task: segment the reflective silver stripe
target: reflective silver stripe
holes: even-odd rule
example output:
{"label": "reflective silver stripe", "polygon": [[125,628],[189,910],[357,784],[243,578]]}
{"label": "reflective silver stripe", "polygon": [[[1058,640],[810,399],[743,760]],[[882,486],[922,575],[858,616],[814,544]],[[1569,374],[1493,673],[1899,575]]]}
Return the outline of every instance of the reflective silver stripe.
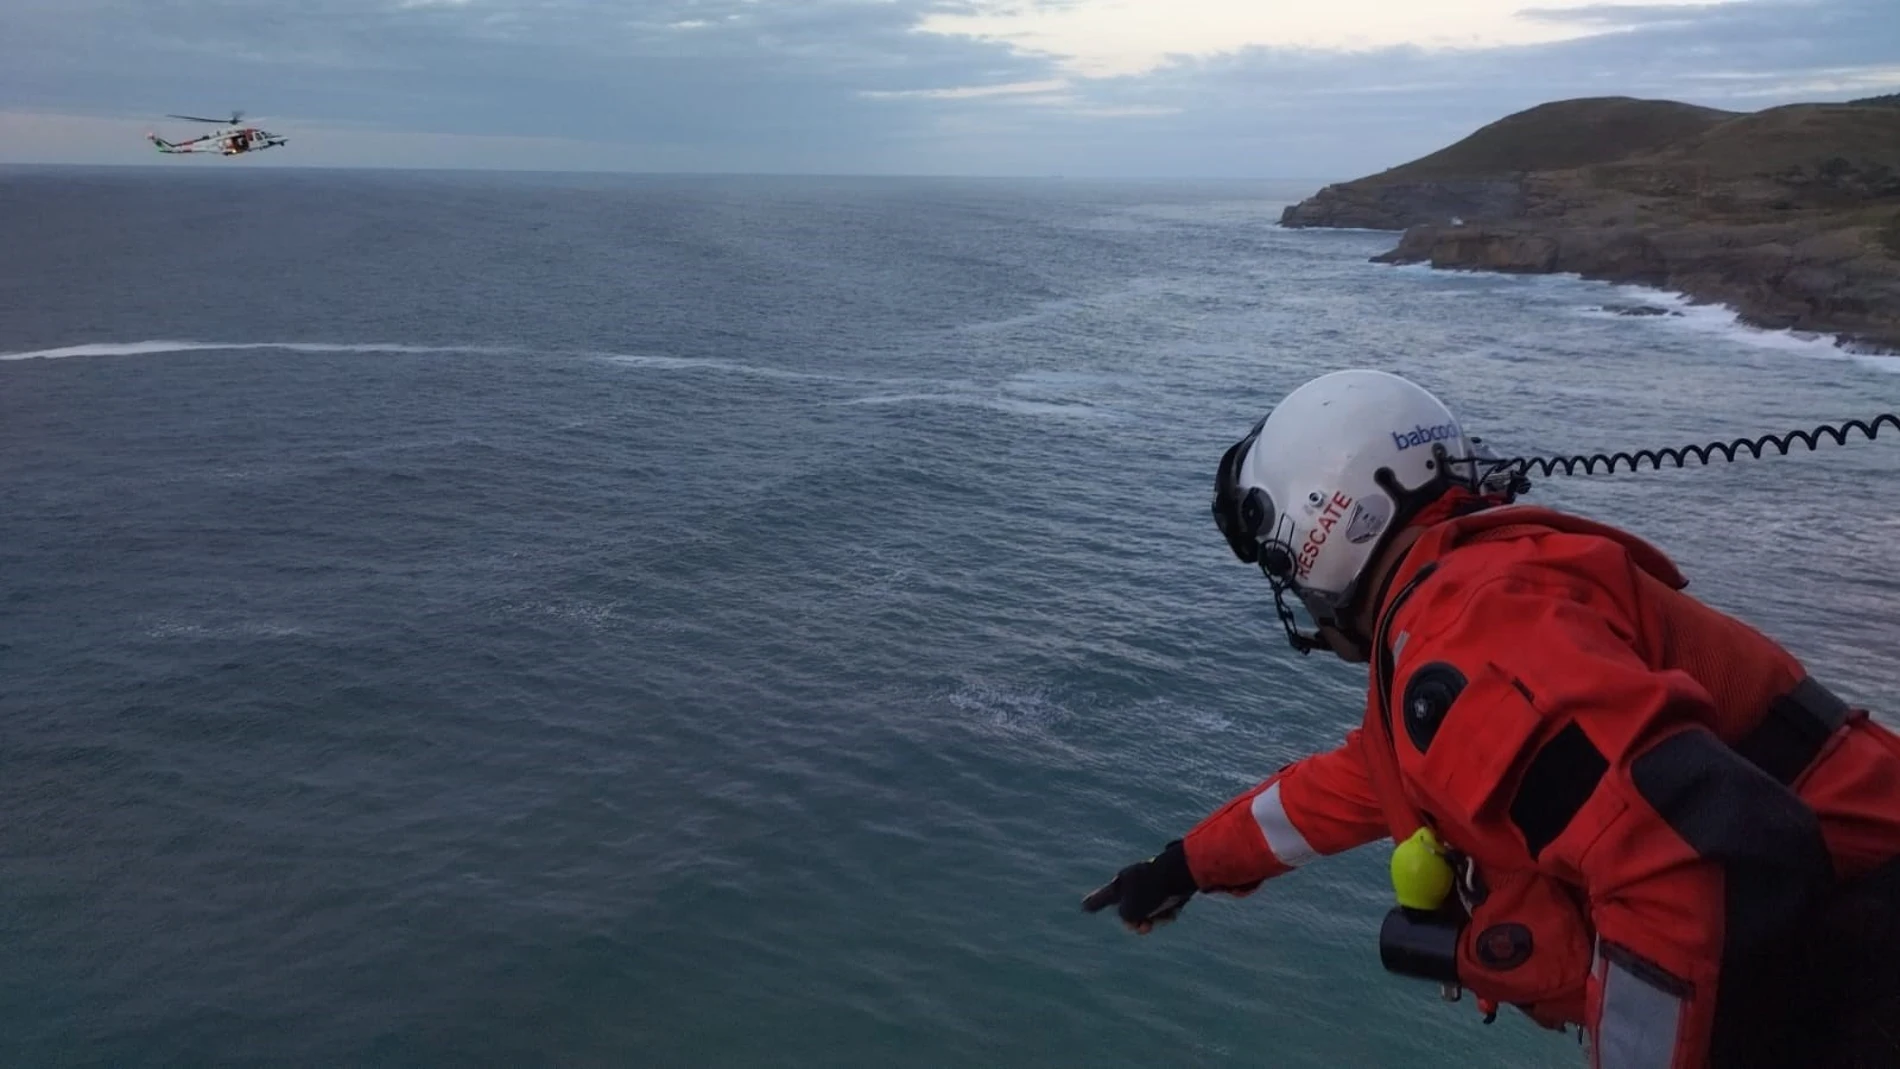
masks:
{"label": "reflective silver stripe", "polygon": [[[1603,977],[1602,999],[1595,1046],[1597,1069],[1670,1069],[1675,1052],[1682,1008],[1682,999],[1621,964],[1617,953],[1611,952]],[[1599,963],[1604,959],[1604,948],[1599,944]]]}
{"label": "reflective silver stripe", "polygon": [[1281,798],[1280,783],[1276,782],[1254,798],[1251,807],[1251,812],[1260,828],[1270,851],[1282,863],[1290,867],[1300,867],[1318,855],[1288,817]]}

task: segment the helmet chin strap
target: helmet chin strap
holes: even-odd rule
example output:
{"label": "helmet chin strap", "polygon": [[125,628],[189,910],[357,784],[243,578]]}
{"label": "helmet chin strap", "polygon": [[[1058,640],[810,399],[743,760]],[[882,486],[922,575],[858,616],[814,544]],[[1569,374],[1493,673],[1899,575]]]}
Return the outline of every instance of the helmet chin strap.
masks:
{"label": "helmet chin strap", "polygon": [[[1274,595],[1276,613],[1282,624],[1290,644],[1301,656],[1316,650],[1333,647],[1316,633],[1309,634],[1299,631],[1298,621],[1285,599],[1290,584],[1283,578],[1274,574],[1263,562],[1262,570],[1268,579]],[[1354,637],[1342,631],[1349,639]]]}

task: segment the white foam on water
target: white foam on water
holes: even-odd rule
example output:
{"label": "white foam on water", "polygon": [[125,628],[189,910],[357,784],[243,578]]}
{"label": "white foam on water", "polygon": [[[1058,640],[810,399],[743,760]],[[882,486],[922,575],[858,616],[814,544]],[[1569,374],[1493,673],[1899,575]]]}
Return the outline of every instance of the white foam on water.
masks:
{"label": "white foam on water", "polygon": [[870,377],[821,372],[808,372],[713,358],[681,357],[653,354],[595,352],[586,354],[622,366],[655,370],[725,374],[780,380],[840,384],[880,384],[884,381]]}
{"label": "white foam on water", "polygon": [[1138,700],[1121,707],[1112,705],[1110,710],[1122,712],[1135,719],[1146,722],[1191,728],[1195,734],[1231,731],[1235,728],[1234,722],[1224,715],[1170,698],[1157,697]]}
{"label": "white foam on water", "polygon": [[[885,389],[836,402],[844,406],[881,406],[904,405],[975,408],[1017,416],[1079,420],[1117,420],[1125,415],[1112,405],[1103,403],[1090,394],[1125,393],[1130,377],[1124,374],[1073,370],[1043,370],[1019,373],[999,382],[989,383],[970,380],[919,380],[880,382]],[[919,389],[892,388],[915,384]]]}
{"label": "white foam on water", "polygon": [[1068,369],[1051,369],[1023,372],[1013,375],[1003,383],[1004,388],[1012,390],[1066,390],[1107,388],[1112,389],[1123,389],[1134,380],[1134,376],[1119,373]]}
{"label": "white foam on water", "polygon": [[1051,697],[1044,689],[977,681],[965,683],[946,696],[950,705],[993,727],[1014,730],[1040,731],[1074,717],[1074,712],[1061,702]]}
{"label": "white foam on water", "polygon": [[1110,410],[1082,402],[1037,401],[1017,398],[998,398],[983,402],[982,407],[1010,414],[1029,416],[1049,416],[1074,419],[1113,419],[1116,414]]}
{"label": "white foam on water", "polygon": [[[1678,330],[1719,337],[1749,346],[1817,359],[1848,361],[1887,373],[1900,374],[1900,355],[1861,352],[1837,344],[1834,334],[1756,327],[1742,322],[1733,306],[1694,300],[1685,294],[1641,285],[1586,279],[1578,273],[1562,272],[1532,274],[1438,269],[1425,262],[1386,266],[1390,269],[1439,277],[1452,274],[1463,279],[1480,278],[1497,279],[1502,286],[1548,287],[1561,286],[1579,294],[1578,285],[1613,295],[1607,300],[1576,309],[1576,313],[1587,317],[1628,319],[1657,329]],[[1654,307],[1676,314],[1627,316],[1603,309],[1602,303]]]}
{"label": "white foam on water", "polygon": [[[1497,278],[1501,284],[1541,288],[1559,286],[1579,295],[1594,290],[1611,296],[1576,310],[1576,314],[1591,318],[1627,319],[1648,329],[1676,330],[1717,337],[1754,348],[1831,361],[1851,361],[1865,367],[1887,373],[1900,374],[1900,355],[1859,352],[1837,344],[1835,334],[1756,327],[1743,322],[1733,307],[1718,303],[1696,301],[1686,294],[1639,285],[1586,279],[1575,273],[1524,274],[1459,271],[1460,276]],[[1627,315],[1604,309],[1604,304],[1652,307],[1673,315]],[[1444,274],[1427,263],[1396,265],[1397,270]]]}
{"label": "white foam on water", "polygon": [[848,576],[843,585],[852,596],[882,600],[892,598],[906,591],[912,584],[914,566],[908,556],[886,552],[874,547],[863,547],[854,551],[852,567],[840,572],[840,576]]}
{"label": "white foam on water", "polygon": [[[1628,317],[1652,323],[1662,329],[1673,329],[1720,337],[1756,348],[1771,350],[1814,359],[1847,360],[1875,370],[1900,375],[1900,356],[1856,351],[1837,344],[1835,335],[1797,330],[1760,328],[1742,322],[1733,307],[1714,303],[1698,303],[1683,294],[1618,283],[1610,287],[1617,295],[1616,303],[1662,308],[1673,315]],[[1592,314],[1613,315],[1594,308]]]}
{"label": "white foam on water", "polygon": [[564,624],[572,624],[587,630],[600,630],[620,621],[618,603],[599,603],[580,600],[540,601],[511,602],[498,606],[500,615],[519,618],[537,618]]}
{"label": "white foam on water", "polygon": [[471,346],[428,346],[391,343],[254,342],[238,343],[200,342],[176,340],[146,340],[133,342],[90,343],[47,349],[0,354],[0,361],[111,356],[131,356],[203,351],[277,350],[311,353],[381,353],[385,354],[475,352],[498,353],[513,350]]}
{"label": "white foam on water", "polygon": [[957,325],[950,330],[955,334],[983,334],[1005,332],[1026,327],[1037,326],[1062,315],[1075,310],[1083,304],[1085,298],[1071,297],[1042,301],[1031,311],[998,319],[977,321]]}
{"label": "white foam on water", "polygon": [[838,402],[841,406],[875,406],[917,403],[955,403],[961,400],[958,395],[939,393],[891,393],[859,396]]}
{"label": "white foam on water", "polygon": [[933,405],[952,407],[971,407],[1020,416],[1092,420],[1113,419],[1120,415],[1113,410],[1080,402],[1039,401],[972,393],[939,392],[935,393],[894,393],[865,395],[837,403],[846,406]]}
{"label": "white foam on water", "polygon": [[302,625],[268,620],[243,620],[221,623],[202,622],[167,617],[154,620],[144,631],[146,637],[158,639],[219,640],[265,638],[295,638],[309,635],[309,629]]}

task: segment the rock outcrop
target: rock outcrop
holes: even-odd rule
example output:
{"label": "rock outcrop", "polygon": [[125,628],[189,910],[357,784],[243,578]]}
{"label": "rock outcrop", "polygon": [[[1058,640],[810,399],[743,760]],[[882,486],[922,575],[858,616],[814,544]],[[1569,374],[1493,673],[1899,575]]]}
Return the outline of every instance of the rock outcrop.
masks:
{"label": "rock outcrop", "polygon": [[1900,261],[1872,250],[1850,229],[1810,233],[1797,224],[1749,226],[1708,226],[1644,230],[1626,227],[1417,226],[1406,231],[1396,248],[1374,259],[1390,263],[1427,263],[1435,267],[1521,273],[1573,273],[1587,278],[1655,286],[1734,307],[1743,321],[1760,327],[1829,333],[1860,348],[1900,351]]}
{"label": "rock outcrop", "polygon": [[1524,194],[1521,182],[1513,178],[1495,179],[1405,182],[1370,185],[1343,183],[1325,187],[1309,199],[1284,209],[1280,223],[1286,226],[1401,230],[1414,225],[1509,219],[1524,211]]}
{"label": "rock outcrop", "polygon": [[1374,260],[1445,268],[1530,273],[1566,272],[1590,278],[1657,286],[1729,305],[1749,324],[1829,333],[1859,347],[1900,351],[1900,111],[1883,100],[1841,105],[1797,105],[1742,115],[1660,101],[1616,99],[1552,103],[1506,118],[1435,154],[1369,178],[1333,185],[1283,212],[1282,225],[1404,230],[1397,247]]}

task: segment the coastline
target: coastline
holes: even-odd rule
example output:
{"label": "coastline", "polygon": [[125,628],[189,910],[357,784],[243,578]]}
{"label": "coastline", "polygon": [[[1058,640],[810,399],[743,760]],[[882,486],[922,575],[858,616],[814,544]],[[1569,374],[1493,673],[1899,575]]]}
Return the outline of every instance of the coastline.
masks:
{"label": "coastline", "polygon": [[1838,348],[1865,354],[1900,355],[1900,307],[1878,300],[1884,280],[1856,264],[1852,238],[1827,230],[1739,238],[1733,226],[1688,227],[1645,233],[1615,228],[1508,225],[1451,226],[1424,224],[1403,230],[1395,247],[1371,259],[1380,264],[1423,264],[1434,269],[1533,274],[1570,274],[1588,280],[1644,287],[1680,295],[1692,303],[1717,305],[1731,310],[1739,322],[1750,327],[1832,337]]}
{"label": "coastline", "polygon": [[1747,327],[1831,336],[1838,348],[1863,354],[1900,355],[1900,107],[1879,101],[1788,105],[1750,113],[1726,112],[1672,102],[1615,97],[1557,101],[1507,116],[1430,155],[1359,179],[1333,183],[1284,208],[1278,223],[1284,229],[1346,229],[1396,234],[1395,245],[1370,259],[1376,263],[1498,273],[1569,274],[1595,281],[1645,286],[1728,308]]}
{"label": "coastline", "polygon": [[[1845,357],[1865,357],[1882,370],[1900,373],[1900,347],[1873,344],[1834,331],[1764,324],[1752,321],[1733,300],[1693,293],[1664,284],[1591,276],[1574,270],[1504,271],[1453,265],[1436,265],[1426,260],[1383,260],[1393,250],[1370,258],[1368,262],[1387,263],[1396,270],[1447,271],[1475,274],[1513,274],[1596,283],[1610,290],[1599,309],[1603,315],[1633,318],[1661,317],[1680,318],[1702,309],[1722,314],[1725,328],[1738,332],[1737,336],[1776,346],[1823,347]],[[1268,224],[1271,229],[1293,232],[1322,232],[1346,235],[1399,234],[1390,228],[1291,226],[1275,221]],[[1655,311],[1631,310],[1641,304]]]}

